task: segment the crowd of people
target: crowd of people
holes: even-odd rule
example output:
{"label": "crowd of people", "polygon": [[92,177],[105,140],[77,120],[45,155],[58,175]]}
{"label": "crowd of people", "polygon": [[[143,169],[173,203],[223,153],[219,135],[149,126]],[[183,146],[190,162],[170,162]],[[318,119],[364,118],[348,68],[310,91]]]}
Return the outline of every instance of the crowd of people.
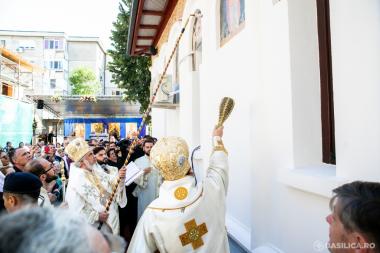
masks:
{"label": "crowd of people", "polygon": [[[104,209],[111,194],[117,178],[124,178],[126,171],[126,161],[133,138],[117,140],[116,136],[111,136],[109,140],[100,140],[92,139],[85,141],[80,138],[65,137],[62,144],[45,143],[41,141],[34,145],[20,143],[18,147],[13,147],[12,142],[7,142],[4,148],[0,148],[0,210],[11,213],[26,207],[56,207],[60,209],[70,209],[79,213],[83,214],[88,223],[98,227],[101,222],[103,232],[122,236],[126,242],[130,242],[139,217],[149,203],[158,196],[158,190],[161,180],[158,171],[151,166],[148,159],[150,151],[157,139],[148,135],[136,139],[136,144],[128,159],[128,163],[136,160],[137,166],[144,172],[131,184],[126,187],[121,179],[118,195],[108,211]],[[95,196],[89,196],[93,192]],[[154,176],[154,180],[149,179]]]}
{"label": "crowd of people", "polygon": [[[185,141],[178,137],[167,137],[157,140],[148,135],[138,140],[136,147],[130,152],[131,139],[118,140],[114,137],[104,141],[65,138],[62,145],[40,142],[35,145],[26,145],[22,143],[15,149],[9,141],[0,152],[0,192],[2,196],[0,208],[4,210],[0,217],[0,252],[31,253],[51,252],[56,253],[82,252],[86,253],[135,252],[139,253],[160,252],[230,252],[225,222],[226,200],[229,179],[228,153],[222,141],[223,127],[215,128],[212,136],[213,148],[205,178],[198,183],[189,162],[189,149]],[[328,249],[334,253],[380,253],[380,183],[355,181],[336,188],[330,201],[331,213],[325,218],[330,227]],[[135,178],[132,184],[126,185],[125,180],[129,162],[133,162],[140,170],[139,176]]]}

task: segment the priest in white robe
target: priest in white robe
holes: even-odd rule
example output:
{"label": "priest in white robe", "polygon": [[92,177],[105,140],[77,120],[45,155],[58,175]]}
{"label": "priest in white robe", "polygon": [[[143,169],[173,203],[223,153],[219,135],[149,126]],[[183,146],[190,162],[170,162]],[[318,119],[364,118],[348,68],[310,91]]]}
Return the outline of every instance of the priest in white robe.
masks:
{"label": "priest in white robe", "polygon": [[140,219],[144,211],[149,204],[155,199],[159,196],[159,188],[162,183],[162,178],[159,173],[159,171],[151,166],[150,157],[150,151],[154,144],[154,139],[146,139],[143,143],[143,150],[145,155],[135,160],[135,164],[142,170],[144,170],[144,174],[143,174],[138,178],[134,181],[137,185],[133,193],[134,196],[138,198],[138,220]]}
{"label": "priest in white robe", "polygon": [[228,164],[227,153],[222,142],[223,128],[221,127],[214,130],[213,138],[214,146],[206,176],[204,180],[196,185],[195,180],[190,171],[188,146],[183,139],[176,137],[161,138],[151,150],[151,159],[153,166],[159,170],[165,180],[160,188],[159,197],[148,206],[138,224],[128,249],[128,253],[166,252],[170,253],[193,252],[216,252],[220,253],[229,252],[228,240],[225,225],[225,201],[228,183]]}
{"label": "priest in white robe", "polygon": [[125,168],[123,168],[117,173],[106,174],[98,165],[92,151],[86,142],[82,139],[78,138],[70,142],[66,149],[68,156],[75,162],[71,164],[70,173],[70,179],[67,188],[66,199],[69,209],[82,213],[89,223],[97,227],[99,223],[103,223],[102,230],[115,234],[119,234],[120,230],[118,210],[118,206],[123,207],[127,204],[126,194],[124,184],[124,180],[121,181],[118,187],[117,193],[110,207],[109,212],[105,212],[107,202],[112,192],[112,189],[116,182],[118,177],[125,178]]}

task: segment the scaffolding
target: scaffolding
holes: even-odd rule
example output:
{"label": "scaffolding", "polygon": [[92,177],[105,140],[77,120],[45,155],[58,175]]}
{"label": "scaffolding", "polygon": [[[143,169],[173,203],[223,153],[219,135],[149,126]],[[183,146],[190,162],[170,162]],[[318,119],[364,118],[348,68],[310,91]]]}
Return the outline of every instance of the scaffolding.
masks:
{"label": "scaffolding", "polygon": [[3,47],[0,47],[0,76],[1,94],[7,96],[15,98],[19,100],[23,100],[24,98],[22,92],[24,89],[29,90],[33,90],[33,86],[34,72],[40,71],[40,69],[27,61],[23,59],[18,55]]}

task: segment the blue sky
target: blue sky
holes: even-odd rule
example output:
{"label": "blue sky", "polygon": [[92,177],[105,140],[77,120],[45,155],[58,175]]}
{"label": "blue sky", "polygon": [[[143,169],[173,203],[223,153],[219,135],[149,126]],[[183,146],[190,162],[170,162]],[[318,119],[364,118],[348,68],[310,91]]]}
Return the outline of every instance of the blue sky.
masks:
{"label": "blue sky", "polygon": [[118,11],[119,0],[0,0],[0,30],[22,30],[45,31],[59,31],[65,32],[69,35],[82,36],[95,36],[100,37],[106,48],[109,48],[110,43],[109,38],[112,27],[112,22],[115,21]]}

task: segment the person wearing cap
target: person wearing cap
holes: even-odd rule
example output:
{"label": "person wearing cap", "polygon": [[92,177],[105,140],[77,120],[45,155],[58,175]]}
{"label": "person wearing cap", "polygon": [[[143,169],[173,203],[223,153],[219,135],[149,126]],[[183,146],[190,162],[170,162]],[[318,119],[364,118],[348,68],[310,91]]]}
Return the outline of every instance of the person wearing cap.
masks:
{"label": "person wearing cap", "polygon": [[[118,173],[108,174],[101,169],[96,169],[96,159],[90,146],[82,138],[77,138],[70,142],[66,148],[69,158],[73,160],[70,170],[70,179],[68,183],[65,200],[71,210],[81,213],[87,219],[88,223],[97,227],[102,222],[102,230],[116,234],[120,233],[118,206],[123,207],[127,204],[127,199],[124,185],[124,181],[126,170],[125,168],[120,169]],[[112,193],[113,187],[117,180],[117,176],[122,178],[115,196],[108,212],[105,211],[107,203]]]}
{"label": "person wearing cap", "polygon": [[228,184],[228,157],[221,138],[223,134],[223,127],[218,127],[213,134],[213,149],[205,179],[197,183],[191,172],[189,161],[189,150],[185,141],[178,137],[168,137],[160,139],[151,150],[150,155],[153,166],[159,170],[164,179],[160,188],[159,197],[148,206],[138,224],[128,249],[128,253],[166,252],[170,253],[193,252],[229,252],[227,236],[225,225],[225,203]]}
{"label": "person wearing cap", "polygon": [[30,173],[16,172],[17,173],[12,173],[6,176],[5,179],[3,189],[3,195],[4,205],[8,212],[13,212],[25,207],[32,206],[37,206],[38,200],[40,194],[40,190],[42,186],[42,184],[38,177]]}

